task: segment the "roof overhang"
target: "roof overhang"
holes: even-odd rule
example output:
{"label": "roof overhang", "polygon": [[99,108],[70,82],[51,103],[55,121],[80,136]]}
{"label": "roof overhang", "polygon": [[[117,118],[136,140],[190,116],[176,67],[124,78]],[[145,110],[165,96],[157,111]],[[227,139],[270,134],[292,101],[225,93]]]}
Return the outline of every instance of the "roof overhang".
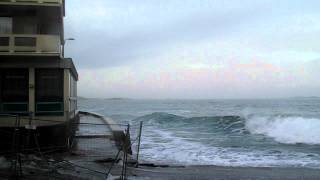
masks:
{"label": "roof overhang", "polygon": [[70,69],[71,74],[75,77],[76,80],[78,80],[78,73],[72,59],[70,58],[49,57],[28,57],[14,56],[16,57],[10,56],[1,56],[0,64],[0,68],[31,68],[29,67],[38,68],[55,68]]}

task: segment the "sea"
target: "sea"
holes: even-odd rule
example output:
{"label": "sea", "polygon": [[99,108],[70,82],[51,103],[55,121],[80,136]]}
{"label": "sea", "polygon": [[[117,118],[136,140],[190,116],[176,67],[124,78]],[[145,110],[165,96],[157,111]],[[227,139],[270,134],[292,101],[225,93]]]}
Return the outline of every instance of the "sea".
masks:
{"label": "sea", "polygon": [[[159,164],[184,165],[207,165],[245,167],[295,167],[320,168],[320,98],[314,97],[298,97],[285,99],[222,99],[200,100],[176,100],[170,99],[158,100],[118,99],[79,98],[78,105],[80,110],[98,113],[111,118],[119,124],[130,124],[132,136],[136,145],[139,123],[143,121],[141,144],[139,157],[141,161]],[[136,151],[137,147],[132,149]]]}

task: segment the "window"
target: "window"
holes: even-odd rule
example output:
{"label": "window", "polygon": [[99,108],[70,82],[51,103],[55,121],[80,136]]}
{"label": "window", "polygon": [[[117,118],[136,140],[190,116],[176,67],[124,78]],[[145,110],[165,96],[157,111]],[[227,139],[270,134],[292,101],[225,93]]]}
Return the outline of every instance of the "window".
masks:
{"label": "window", "polygon": [[9,37],[0,37],[0,46],[9,46]]}
{"label": "window", "polygon": [[36,46],[36,38],[28,37],[16,37],[15,40],[15,45],[18,46],[32,46],[30,47]]}
{"label": "window", "polygon": [[0,34],[8,34],[12,33],[12,18],[10,17],[0,17]]}
{"label": "window", "polygon": [[35,88],[36,99],[36,114],[39,115],[63,115],[63,79],[64,81],[63,74],[63,69],[36,69],[36,75],[35,73],[36,79],[35,83],[36,89]]}
{"label": "window", "polygon": [[36,18],[34,17],[15,17],[13,21],[13,32],[17,34],[37,34],[37,25]]}
{"label": "window", "polygon": [[0,87],[0,97],[1,107],[0,111],[2,112],[11,113],[26,113],[28,110],[29,89],[28,86],[29,77],[29,73],[28,69],[1,69],[0,76],[0,82],[1,80]]}

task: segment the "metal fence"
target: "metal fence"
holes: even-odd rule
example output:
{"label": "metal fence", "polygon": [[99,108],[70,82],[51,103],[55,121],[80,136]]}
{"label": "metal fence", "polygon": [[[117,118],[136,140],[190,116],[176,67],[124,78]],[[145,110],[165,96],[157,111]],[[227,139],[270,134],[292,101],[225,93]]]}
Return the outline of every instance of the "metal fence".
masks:
{"label": "metal fence", "polygon": [[[79,122],[72,122],[71,126],[77,129],[72,142],[66,142],[60,146],[40,146],[38,139],[36,127],[32,125],[42,121],[51,122],[53,123],[57,121],[29,118],[24,118],[17,115],[0,115],[5,116],[13,122],[14,126],[11,130],[1,130],[0,135],[13,138],[8,145],[9,150],[0,152],[10,163],[10,167],[0,168],[0,176],[18,179],[22,177],[30,179],[44,177],[54,177],[57,179],[71,179],[79,175],[79,171],[82,177],[86,177],[90,179],[104,179],[109,177],[111,172],[119,175],[121,179],[127,179],[127,169],[128,165],[138,167],[139,152],[142,128],[142,122],[138,125],[132,126],[125,124],[113,123],[115,124],[106,123],[95,116],[81,115]],[[115,139],[114,133],[110,126],[117,126],[124,130],[120,141]],[[21,126],[21,122],[28,120],[30,123],[25,126]],[[61,149],[67,149],[67,151],[61,151]],[[134,132],[132,137],[131,131]],[[61,171],[66,172],[61,174]]]}

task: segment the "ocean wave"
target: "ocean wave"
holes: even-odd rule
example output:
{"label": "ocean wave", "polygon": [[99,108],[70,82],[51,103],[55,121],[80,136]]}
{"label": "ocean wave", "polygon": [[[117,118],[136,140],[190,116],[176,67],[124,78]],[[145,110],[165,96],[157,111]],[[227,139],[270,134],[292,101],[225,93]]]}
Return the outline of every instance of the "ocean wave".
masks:
{"label": "ocean wave", "polygon": [[212,146],[198,142],[191,142],[180,137],[176,137],[174,133],[158,129],[147,129],[146,135],[143,139],[141,156],[146,160],[151,161],[155,161],[159,163],[167,163],[181,165],[179,164],[188,165],[216,165],[221,166],[266,167],[279,167],[283,166],[302,167],[306,167],[319,168],[318,154],[295,153],[288,151],[260,150],[257,149],[248,151],[244,148],[229,148]]}
{"label": "ocean wave", "polygon": [[237,123],[241,123],[243,122],[243,118],[239,116],[210,116],[192,117],[190,118],[161,112],[154,112],[156,113],[149,114],[135,119],[134,121],[144,121],[148,123],[174,123],[181,122],[192,123],[199,122],[197,123],[214,122],[220,124],[231,125]]}
{"label": "ocean wave", "polygon": [[245,126],[248,131],[253,134],[261,134],[272,138],[278,142],[288,144],[298,144],[298,143],[315,145],[320,143],[320,135],[319,131],[320,127],[320,119],[314,118],[297,117],[297,116],[292,117],[288,116],[261,116],[255,115],[247,118],[246,117]]}
{"label": "ocean wave", "polygon": [[146,125],[160,126],[164,128],[173,128],[177,129],[182,128],[193,128],[197,130],[205,129],[206,131],[230,133],[245,134],[259,134],[271,138],[280,143],[289,144],[308,144],[315,145],[320,144],[320,135],[319,131],[320,127],[320,119],[285,115],[265,115],[261,116],[257,115],[247,115],[243,117],[239,116],[215,116],[193,117],[186,117],[160,112],[149,114],[135,119],[135,121],[144,121]]}

